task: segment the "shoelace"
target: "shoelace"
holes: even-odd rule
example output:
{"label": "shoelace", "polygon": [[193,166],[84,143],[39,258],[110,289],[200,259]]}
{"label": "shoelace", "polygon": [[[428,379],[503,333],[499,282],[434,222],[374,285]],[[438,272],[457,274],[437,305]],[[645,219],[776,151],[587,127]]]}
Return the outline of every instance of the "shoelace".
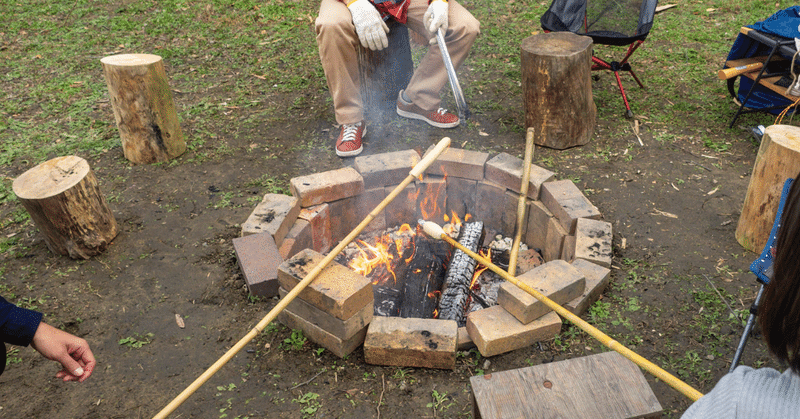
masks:
{"label": "shoelace", "polygon": [[355,141],[355,137],[360,126],[360,124],[344,124],[344,131],[342,139],[342,143],[349,141]]}
{"label": "shoelace", "polygon": [[443,108],[439,108],[437,109],[439,110],[435,111],[441,115],[445,115],[447,113],[447,109]]}

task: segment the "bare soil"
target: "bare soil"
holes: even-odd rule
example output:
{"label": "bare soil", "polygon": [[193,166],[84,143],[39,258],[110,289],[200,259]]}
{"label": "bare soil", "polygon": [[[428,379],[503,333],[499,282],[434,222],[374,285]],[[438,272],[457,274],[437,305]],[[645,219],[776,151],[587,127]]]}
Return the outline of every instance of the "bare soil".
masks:
{"label": "bare soil", "polygon": [[[0,418],[137,418],[153,416],[233,345],[276,304],[275,300],[249,299],[231,242],[267,187],[258,180],[266,174],[284,184],[290,177],[352,165],[354,159],[339,159],[331,152],[336,132],[326,96],[305,96],[311,106],[290,122],[241,124],[259,109],[231,109],[204,148],[191,150],[171,164],[131,166],[118,146],[89,160],[122,230],[105,253],[84,262],[51,254],[33,224],[7,226],[0,234],[20,239],[14,248],[2,254],[6,286],[15,291],[15,301],[32,300],[48,322],[89,340],[99,364],[92,378],[83,384],[63,383],[52,378],[59,367],[25,347],[11,354],[17,359],[0,378]],[[556,171],[561,179],[573,179],[614,227],[612,284],[602,298],[611,304],[609,316],[596,324],[634,350],[705,392],[726,372],[741,330],[740,321],[728,319],[728,309],[713,312],[699,297],[721,293],[732,310],[743,310],[752,302],[757,286],[747,268],[756,255],[743,249],[733,237],[757,148],[745,130],[708,127],[711,137],[733,145],[727,152],[715,152],[689,134],[668,142],[657,141],[647,119],[640,119],[641,145],[618,108],[598,120],[595,137],[587,146],[561,151],[537,148],[535,162]],[[326,418],[471,417],[470,375],[506,370],[587,355],[605,350],[597,342],[565,325],[562,338],[486,359],[469,353],[459,357],[456,371],[385,367],[365,364],[361,348],[342,360],[308,342],[298,351],[283,345],[292,333],[281,326],[259,336],[184,403],[172,417],[223,418]],[[525,135],[508,127],[508,121],[522,121],[521,101],[487,91],[481,99],[502,103],[501,109],[475,115],[471,127],[443,131],[388,115],[382,123],[372,122],[364,154],[412,148],[423,150],[444,136],[452,136],[455,146],[522,156]],[[691,401],[650,375],[646,376],[668,417],[679,417]],[[747,349],[744,364],[773,365],[757,335]],[[188,139],[208,138],[207,127],[192,119],[181,121]],[[289,110],[297,94],[266,99]],[[9,171],[12,177],[20,174],[38,162],[18,161]],[[107,103],[98,103],[96,118],[114,120]],[[178,104],[198,101],[196,95],[175,93]],[[596,89],[611,89],[611,75],[602,75]],[[144,343],[139,348],[119,343],[128,337]],[[176,313],[185,318],[185,329],[176,326]],[[4,218],[18,207],[7,205],[2,208]]]}

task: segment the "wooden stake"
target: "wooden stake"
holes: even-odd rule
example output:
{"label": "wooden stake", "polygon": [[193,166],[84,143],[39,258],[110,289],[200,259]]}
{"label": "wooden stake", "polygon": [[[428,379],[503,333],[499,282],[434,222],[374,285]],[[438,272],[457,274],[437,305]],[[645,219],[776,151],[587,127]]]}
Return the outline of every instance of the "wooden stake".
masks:
{"label": "wooden stake", "polygon": [[47,246],[54,254],[67,255],[75,259],[87,259],[104,251],[119,231],[115,218],[99,189],[97,180],[86,160],[76,156],[64,156],[49,160],[30,169],[13,181],[12,189],[43,235]]}
{"label": "wooden stake", "polygon": [[523,228],[522,227],[525,220],[527,198],[530,180],[530,174],[531,166],[534,150],[534,128],[528,127],[526,135],[526,147],[524,159],[523,172],[521,188],[517,211],[516,232],[510,254],[508,273],[515,277],[517,261]]}
{"label": "wooden stake", "polygon": [[236,354],[240,351],[253,339],[287,307],[299,293],[309,285],[345,247],[357,237],[378,214],[402,192],[408,184],[421,175],[450,145],[450,138],[444,137],[432,151],[413,167],[406,179],[402,182],[353,230],[315,267],[285,296],[277,304],[257,325],[182,392],[157,414],[154,419],[164,419],[178,407]]}
{"label": "wooden stake", "polygon": [[161,57],[150,54],[121,54],[102,58],[101,61],[115,118],[120,134],[124,156],[130,161],[136,164],[146,164],[167,161],[182,154],[186,148]]}
{"label": "wooden stake", "polygon": [[609,348],[619,353],[694,401],[698,400],[703,394],[661,368],[611,338],[601,331],[539,292],[498,267],[489,260],[466,248],[446,234],[439,226],[432,222],[424,222],[422,227],[427,235],[444,240],[462,251],[505,279],[526,292],[546,305],[565,319],[570,321]]}

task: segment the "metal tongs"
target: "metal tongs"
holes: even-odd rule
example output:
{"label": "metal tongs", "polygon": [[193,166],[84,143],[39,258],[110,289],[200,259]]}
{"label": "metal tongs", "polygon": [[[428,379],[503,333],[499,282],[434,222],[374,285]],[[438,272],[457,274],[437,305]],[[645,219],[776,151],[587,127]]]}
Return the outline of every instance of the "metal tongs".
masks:
{"label": "metal tongs", "polygon": [[436,39],[442,54],[443,59],[455,100],[457,105],[459,118],[462,125],[469,118],[470,114],[466,101],[457,78],[456,72],[446,45],[444,37],[444,32],[440,27],[436,33]]}

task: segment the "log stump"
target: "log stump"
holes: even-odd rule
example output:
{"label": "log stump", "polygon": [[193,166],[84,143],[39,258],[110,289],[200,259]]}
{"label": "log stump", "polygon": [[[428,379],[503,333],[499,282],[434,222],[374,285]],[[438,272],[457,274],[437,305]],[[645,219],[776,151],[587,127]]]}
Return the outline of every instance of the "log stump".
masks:
{"label": "log stump", "polygon": [[102,58],[101,61],[117,126],[120,133],[124,156],[130,161],[136,164],[146,164],[167,161],[182,154],[186,148],[161,57],[150,54],[121,54]]}
{"label": "log stump", "polygon": [[522,82],[525,106],[525,126],[534,128],[534,144],[556,149],[563,149],[587,144],[592,137],[596,121],[596,107],[592,97],[591,72],[592,42],[591,38],[567,32],[553,32],[534,35],[524,39],[521,46],[521,60]]}
{"label": "log stump", "polygon": [[380,51],[373,51],[362,46],[358,51],[361,93],[365,118],[376,121],[384,121],[387,115],[395,116],[396,101],[399,91],[405,88],[411,79],[414,70],[410,47],[409,34],[407,27],[391,19],[387,24],[391,30],[388,34],[388,47]]}
{"label": "log stump", "polygon": [[104,251],[108,245],[116,236],[119,230],[115,219],[99,189],[97,180],[85,159],[75,156],[66,156],[52,159],[30,169],[13,181],[12,188],[31,218],[44,235],[45,243],[52,252],[61,255],[67,255],[75,259],[87,259]]}
{"label": "log stump", "polygon": [[800,169],[800,128],[786,125],[774,125],[766,127],[755,161],[743,206],[735,234],[736,240],[746,249],[757,253],[761,252],[768,239],[778,208],[784,183],[787,178],[796,178]]}

